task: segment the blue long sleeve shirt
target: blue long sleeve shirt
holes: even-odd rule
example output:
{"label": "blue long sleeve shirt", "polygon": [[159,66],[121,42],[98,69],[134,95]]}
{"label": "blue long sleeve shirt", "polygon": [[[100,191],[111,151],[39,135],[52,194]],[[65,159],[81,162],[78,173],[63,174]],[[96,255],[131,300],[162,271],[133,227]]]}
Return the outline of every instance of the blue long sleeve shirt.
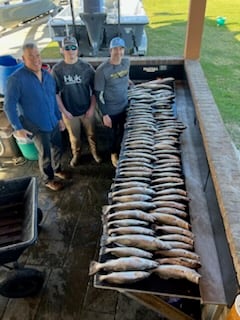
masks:
{"label": "blue long sleeve shirt", "polygon": [[8,78],[4,102],[4,110],[14,130],[28,129],[30,128],[25,128],[19,118],[21,116],[34,127],[38,130],[46,132],[52,131],[56,126],[58,122],[61,118],[61,114],[58,107],[56,99],[56,85],[53,78],[46,70],[42,70],[42,83],[38,78],[31,70],[24,66],[16,71]]}

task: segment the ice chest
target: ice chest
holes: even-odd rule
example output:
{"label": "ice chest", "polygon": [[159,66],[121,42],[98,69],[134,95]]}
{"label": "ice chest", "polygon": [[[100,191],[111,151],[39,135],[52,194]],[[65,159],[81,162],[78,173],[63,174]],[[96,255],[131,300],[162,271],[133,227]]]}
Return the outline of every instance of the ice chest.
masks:
{"label": "ice chest", "polygon": [[16,70],[18,69],[24,65],[22,61],[20,61],[16,60],[13,56],[9,55],[3,55],[1,56],[0,57],[0,94],[3,95],[5,94],[7,81],[8,77]]}

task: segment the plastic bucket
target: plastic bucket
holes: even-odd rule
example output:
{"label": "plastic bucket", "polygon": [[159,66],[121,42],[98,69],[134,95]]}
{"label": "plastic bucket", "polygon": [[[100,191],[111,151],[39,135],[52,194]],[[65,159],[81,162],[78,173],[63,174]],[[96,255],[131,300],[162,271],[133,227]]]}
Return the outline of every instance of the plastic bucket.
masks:
{"label": "plastic bucket", "polygon": [[29,160],[38,160],[38,152],[32,140],[28,139],[19,138],[15,137],[16,141],[17,144],[24,157]]}
{"label": "plastic bucket", "polygon": [[16,70],[24,65],[22,61],[19,61],[10,55],[2,55],[4,56],[0,56],[0,94],[3,95],[5,94],[6,86],[7,82],[7,78]]}

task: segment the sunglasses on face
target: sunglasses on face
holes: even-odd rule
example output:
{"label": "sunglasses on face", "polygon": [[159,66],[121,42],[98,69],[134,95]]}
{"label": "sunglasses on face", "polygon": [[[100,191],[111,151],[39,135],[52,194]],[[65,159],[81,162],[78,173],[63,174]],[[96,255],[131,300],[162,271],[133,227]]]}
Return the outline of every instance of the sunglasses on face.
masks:
{"label": "sunglasses on face", "polygon": [[68,45],[64,47],[64,50],[68,51],[73,50],[73,51],[77,50],[77,46],[75,45]]}

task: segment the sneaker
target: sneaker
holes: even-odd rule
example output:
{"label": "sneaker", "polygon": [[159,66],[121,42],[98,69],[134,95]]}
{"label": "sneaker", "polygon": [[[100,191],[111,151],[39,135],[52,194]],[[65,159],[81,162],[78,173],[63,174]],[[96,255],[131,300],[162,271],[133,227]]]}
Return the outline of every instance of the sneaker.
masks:
{"label": "sneaker", "polygon": [[51,180],[49,181],[44,185],[48,188],[54,191],[58,191],[63,189],[64,187],[63,183],[59,181]]}
{"label": "sneaker", "polygon": [[116,168],[117,168],[118,160],[118,155],[116,153],[112,153],[114,154],[111,154],[111,159],[112,165]]}
{"label": "sneaker", "polygon": [[74,168],[75,167],[79,164],[79,155],[74,155],[70,162],[70,166]]}
{"label": "sneaker", "polygon": [[71,178],[71,176],[69,172],[63,171],[58,171],[60,172],[55,172],[54,175],[59,178],[63,180],[67,180]]}
{"label": "sneaker", "polygon": [[98,154],[94,153],[92,155],[96,163],[98,163],[98,164],[102,162],[102,159]]}

